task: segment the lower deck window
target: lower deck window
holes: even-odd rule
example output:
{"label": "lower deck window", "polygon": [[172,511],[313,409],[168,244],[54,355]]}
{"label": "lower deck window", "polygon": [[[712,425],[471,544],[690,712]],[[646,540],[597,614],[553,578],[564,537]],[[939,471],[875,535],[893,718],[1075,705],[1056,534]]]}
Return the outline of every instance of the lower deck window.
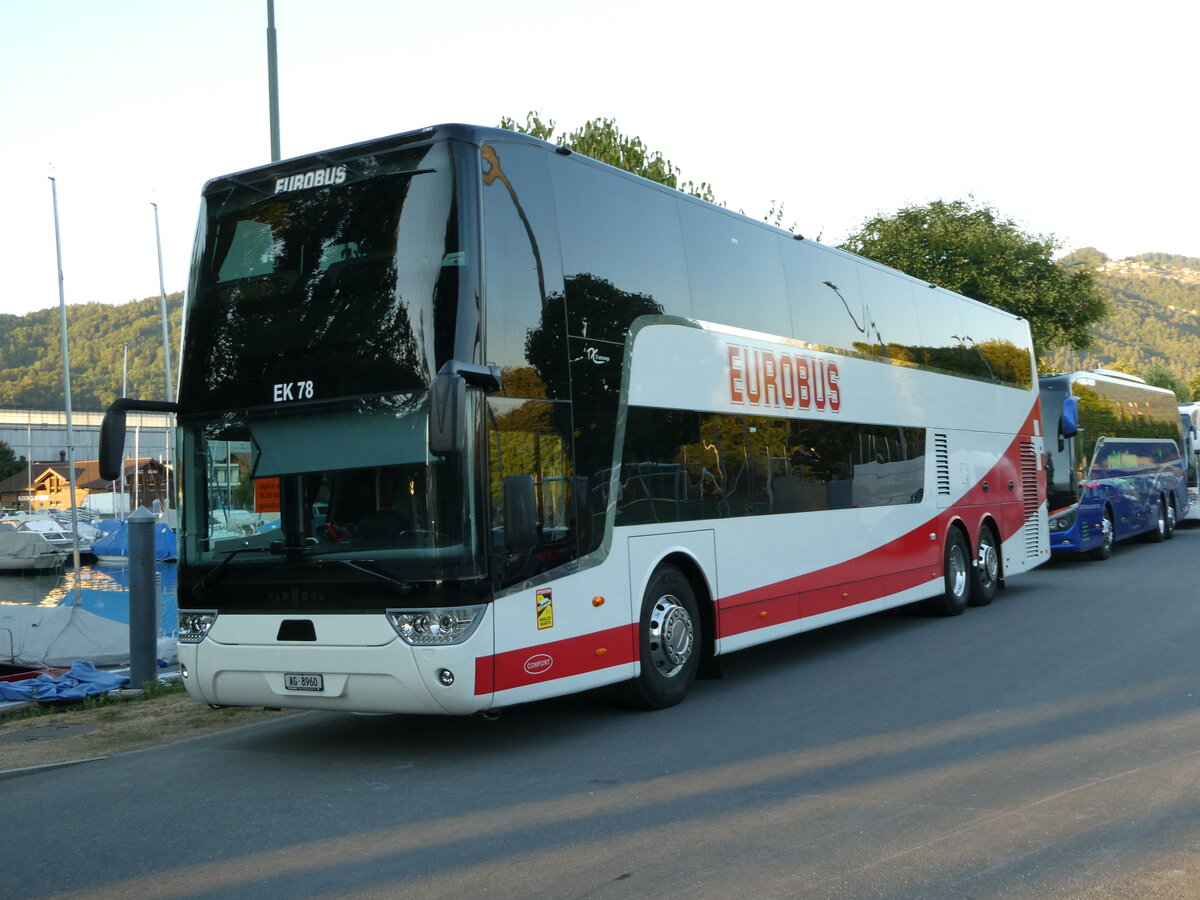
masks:
{"label": "lower deck window", "polygon": [[617,523],[622,525],[919,503],[924,494],[925,429],[841,422],[728,415],[648,408],[629,409],[617,505]]}

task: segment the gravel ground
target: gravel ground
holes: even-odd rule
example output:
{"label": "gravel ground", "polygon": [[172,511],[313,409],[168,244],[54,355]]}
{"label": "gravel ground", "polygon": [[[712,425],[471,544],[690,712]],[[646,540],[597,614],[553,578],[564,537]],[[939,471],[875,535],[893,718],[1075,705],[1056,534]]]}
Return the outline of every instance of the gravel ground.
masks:
{"label": "gravel ground", "polygon": [[37,766],[52,765],[115,754],[169,743],[290,714],[256,708],[227,708],[215,710],[190,698],[179,688],[166,688],[167,692],[147,699],[134,691],[110,694],[105,700],[47,710],[37,709],[40,714],[30,714],[29,709],[10,712],[0,718],[0,774]]}

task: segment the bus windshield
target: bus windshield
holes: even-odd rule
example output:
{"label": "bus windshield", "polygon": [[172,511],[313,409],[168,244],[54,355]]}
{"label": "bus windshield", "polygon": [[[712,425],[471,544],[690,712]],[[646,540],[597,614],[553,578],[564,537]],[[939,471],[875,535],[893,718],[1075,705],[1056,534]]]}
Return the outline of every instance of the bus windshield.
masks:
{"label": "bus windshield", "polygon": [[484,566],[475,529],[473,478],[465,470],[473,454],[432,457],[427,450],[425,394],[376,398],[289,411],[289,415],[233,413],[185,425],[185,451],[194,462],[191,502],[185,506],[185,558],[192,563],[219,562],[236,552],[238,565],[271,560],[296,564],[344,559],[371,559],[395,577],[408,581],[480,575]]}

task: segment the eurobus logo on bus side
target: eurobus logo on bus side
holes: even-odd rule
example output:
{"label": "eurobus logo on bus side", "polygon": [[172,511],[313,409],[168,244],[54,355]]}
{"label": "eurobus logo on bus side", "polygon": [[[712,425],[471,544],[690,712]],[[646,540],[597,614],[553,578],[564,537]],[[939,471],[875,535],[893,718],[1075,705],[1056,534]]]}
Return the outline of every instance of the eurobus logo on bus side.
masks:
{"label": "eurobus logo on bus side", "polygon": [[813,409],[837,413],[841,408],[840,373],[836,362],[802,354],[780,353],[744,345],[727,344],[727,357],[730,400],[733,404],[805,410]]}

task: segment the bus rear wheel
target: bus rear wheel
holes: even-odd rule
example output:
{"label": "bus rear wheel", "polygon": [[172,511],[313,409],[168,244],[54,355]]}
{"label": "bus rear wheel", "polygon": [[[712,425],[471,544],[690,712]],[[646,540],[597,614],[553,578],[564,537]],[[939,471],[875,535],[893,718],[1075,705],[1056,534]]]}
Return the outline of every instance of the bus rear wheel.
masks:
{"label": "bus rear wheel", "polygon": [[944,552],[944,591],[941,595],[924,600],[924,607],[931,614],[943,616],[956,616],[962,613],[967,607],[971,591],[971,574],[970,551],[962,532],[956,528],[952,528],[948,531]]}
{"label": "bus rear wheel", "polygon": [[661,709],[676,705],[683,700],[698,672],[702,647],[701,622],[697,601],[690,583],[680,570],[669,564],[656,569],[647,586],[643,599],[638,628],[640,671],[638,676],[621,686],[623,700],[631,706],[646,709]]}
{"label": "bus rear wheel", "polygon": [[1000,579],[1000,557],[996,539],[990,526],[985,525],[981,530],[978,538],[976,555],[972,565],[969,604],[973,606],[985,606],[991,603],[996,594]]}

